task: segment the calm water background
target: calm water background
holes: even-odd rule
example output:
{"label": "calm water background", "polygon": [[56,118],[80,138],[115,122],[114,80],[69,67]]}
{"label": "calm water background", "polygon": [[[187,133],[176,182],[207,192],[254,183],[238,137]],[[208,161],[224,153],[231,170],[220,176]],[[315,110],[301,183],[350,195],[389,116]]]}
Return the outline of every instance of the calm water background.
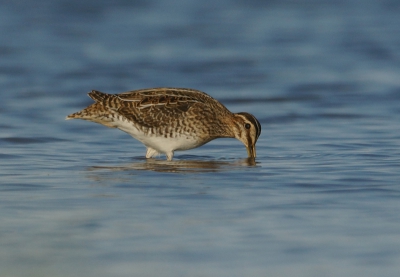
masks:
{"label": "calm water background", "polygon": [[[394,0],[298,1],[225,0],[221,1],[52,1],[4,1],[0,2],[0,81],[1,87],[0,120],[0,276],[399,276],[400,265],[400,3]],[[254,113],[262,123],[263,131],[257,145],[257,164],[248,164],[244,146],[236,140],[217,140],[200,148],[185,152],[177,152],[173,162],[165,162],[164,157],[146,161],[144,147],[125,133],[84,121],[64,121],[65,115],[80,110],[92,102],[85,94],[92,89],[113,93],[158,86],[189,87],[205,91],[218,99],[234,112],[247,111]]]}

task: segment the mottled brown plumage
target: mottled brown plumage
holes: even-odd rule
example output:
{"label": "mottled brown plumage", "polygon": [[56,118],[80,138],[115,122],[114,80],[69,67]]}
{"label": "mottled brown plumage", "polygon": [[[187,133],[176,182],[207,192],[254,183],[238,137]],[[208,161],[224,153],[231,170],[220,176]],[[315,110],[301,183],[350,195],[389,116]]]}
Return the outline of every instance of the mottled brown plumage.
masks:
{"label": "mottled brown plumage", "polygon": [[83,110],[67,116],[67,119],[83,119],[102,124],[109,127],[118,128],[128,133],[148,147],[146,157],[151,157],[159,153],[166,153],[168,160],[172,160],[174,150],[184,150],[197,147],[217,138],[229,137],[241,140],[247,148],[249,157],[255,157],[255,144],[261,132],[261,126],[256,118],[250,114],[246,113],[232,114],[224,105],[205,93],[193,89],[171,88],[153,88],[126,92],[119,94],[108,94],[97,91],[93,91],[88,94],[96,102]]}

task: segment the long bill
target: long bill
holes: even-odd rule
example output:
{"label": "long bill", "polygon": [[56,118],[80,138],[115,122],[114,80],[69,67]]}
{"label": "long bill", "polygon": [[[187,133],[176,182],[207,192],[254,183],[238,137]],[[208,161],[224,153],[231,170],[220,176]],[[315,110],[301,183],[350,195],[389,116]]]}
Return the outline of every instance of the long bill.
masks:
{"label": "long bill", "polygon": [[255,143],[254,145],[250,145],[246,147],[249,159],[250,158],[255,158],[256,156],[256,152]]}

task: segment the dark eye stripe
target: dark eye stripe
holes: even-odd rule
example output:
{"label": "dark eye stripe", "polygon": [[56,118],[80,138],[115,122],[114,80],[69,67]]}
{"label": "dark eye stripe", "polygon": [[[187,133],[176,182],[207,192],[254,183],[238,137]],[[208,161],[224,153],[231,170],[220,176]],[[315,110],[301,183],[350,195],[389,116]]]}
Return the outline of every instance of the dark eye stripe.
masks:
{"label": "dark eye stripe", "polygon": [[257,119],[251,114],[243,112],[242,113],[238,113],[242,115],[254,125],[256,129],[256,137],[258,138],[260,136],[261,132],[261,125]]}
{"label": "dark eye stripe", "polygon": [[253,115],[249,114],[253,119],[256,127],[256,137],[258,138],[260,136],[261,132],[261,124],[259,122]]}

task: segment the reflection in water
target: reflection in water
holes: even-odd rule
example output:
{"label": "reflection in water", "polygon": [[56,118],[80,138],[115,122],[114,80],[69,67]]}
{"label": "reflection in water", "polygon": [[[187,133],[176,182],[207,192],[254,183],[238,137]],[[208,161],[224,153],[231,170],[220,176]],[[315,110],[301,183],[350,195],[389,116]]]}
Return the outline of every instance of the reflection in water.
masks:
{"label": "reflection in water", "polygon": [[256,166],[256,162],[254,158],[248,158],[239,160],[229,161],[217,161],[195,160],[175,160],[171,161],[154,159],[146,159],[141,161],[119,166],[95,166],[87,168],[90,171],[104,170],[117,171],[121,171],[140,170],[161,172],[184,173],[207,172],[212,172],[227,171],[231,170],[236,167],[251,166]]}

